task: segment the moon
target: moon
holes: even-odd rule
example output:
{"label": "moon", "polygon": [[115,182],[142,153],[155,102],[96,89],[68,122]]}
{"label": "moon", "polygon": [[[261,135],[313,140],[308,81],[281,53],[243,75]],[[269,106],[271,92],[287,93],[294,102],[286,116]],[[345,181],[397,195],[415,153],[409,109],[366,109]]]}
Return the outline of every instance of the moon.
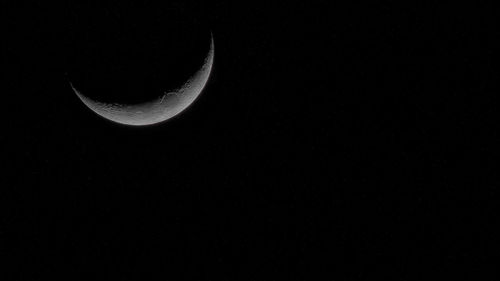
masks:
{"label": "moon", "polygon": [[84,95],[74,87],[73,83],[70,82],[72,89],[84,104],[95,113],[104,118],[117,123],[134,126],[142,126],[156,124],[167,120],[177,115],[190,106],[203,90],[209,78],[211,72],[214,56],[214,44],[213,35],[211,35],[211,41],[210,48],[200,69],[187,80],[181,87],[170,92],[165,91],[160,97],[154,100],[142,103],[136,104],[103,103],[92,99]]}

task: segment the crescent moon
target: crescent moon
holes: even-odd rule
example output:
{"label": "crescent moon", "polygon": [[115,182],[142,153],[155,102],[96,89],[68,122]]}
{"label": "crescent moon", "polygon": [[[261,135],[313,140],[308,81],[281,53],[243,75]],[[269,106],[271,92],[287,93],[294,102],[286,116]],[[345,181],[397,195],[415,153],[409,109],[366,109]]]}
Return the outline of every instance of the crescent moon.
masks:
{"label": "crescent moon", "polygon": [[141,126],[159,123],[167,120],[179,114],[192,104],[205,87],[211,72],[214,56],[214,42],[212,35],[210,49],[201,68],[182,86],[178,89],[171,92],[166,92],[156,100],[132,105],[100,102],[89,98],[81,93],[70,83],[73,90],[80,99],[87,107],[100,116],[111,121],[122,124],[136,126]]}

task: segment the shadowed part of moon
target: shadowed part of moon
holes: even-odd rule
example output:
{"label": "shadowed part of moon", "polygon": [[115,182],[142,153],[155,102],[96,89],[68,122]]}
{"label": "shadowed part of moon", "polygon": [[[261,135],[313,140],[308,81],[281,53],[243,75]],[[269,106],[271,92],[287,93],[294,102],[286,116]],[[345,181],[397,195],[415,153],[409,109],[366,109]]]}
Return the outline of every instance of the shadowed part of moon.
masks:
{"label": "shadowed part of moon", "polygon": [[213,62],[214,54],[214,42],[212,36],[210,49],[201,68],[181,87],[171,92],[166,92],[159,98],[155,100],[133,105],[111,103],[103,103],[89,98],[81,93],[70,83],[74,91],[84,104],[97,114],[109,120],[123,124],[137,126],[149,125],[165,121],[175,116],[187,108],[198,96],[202,91],[205,86],[210,74]]}

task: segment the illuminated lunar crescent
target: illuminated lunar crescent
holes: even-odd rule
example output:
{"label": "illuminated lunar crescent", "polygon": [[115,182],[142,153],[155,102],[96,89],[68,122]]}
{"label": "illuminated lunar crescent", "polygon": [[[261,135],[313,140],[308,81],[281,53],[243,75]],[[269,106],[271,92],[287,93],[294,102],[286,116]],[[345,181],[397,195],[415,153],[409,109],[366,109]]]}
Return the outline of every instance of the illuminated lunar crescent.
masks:
{"label": "illuminated lunar crescent", "polygon": [[212,67],[214,56],[214,44],[212,36],[211,41],[210,49],[201,68],[181,87],[171,92],[165,92],[162,96],[155,100],[137,104],[129,105],[127,104],[105,103],[94,100],[84,95],[79,91],[70,83],[74,91],[84,104],[94,112],[102,117],[115,122],[128,125],[137,126],[149,125],[159,123],[169,119],[175,116],[187,108],[200,95],[208,80]]}

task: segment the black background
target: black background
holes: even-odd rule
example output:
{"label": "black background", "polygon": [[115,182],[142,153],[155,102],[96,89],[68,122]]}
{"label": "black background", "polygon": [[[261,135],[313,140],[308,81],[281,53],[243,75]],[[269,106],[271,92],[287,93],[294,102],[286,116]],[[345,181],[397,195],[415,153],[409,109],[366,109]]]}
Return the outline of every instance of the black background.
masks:
{"label": "black background", "polygon": [[[0,190],[0,255],[8,261],[0,263],[0,274],[7,280],[304,280],[449,280],[458,278],[492,280],[499,277],[493,258],[498,258],[498,218],[498,179],[494,169],[497,160],[498,130],[497,116],[498,66],[494,61],[497,19],[492,7],[464,6],[442,0],[439,5],[404,5],[382,0],[374,4],[304,3],[203,2],[128,3],[100,4],[77,3],[24,5],[7,1],[1,3],[2,41],[2,149],[2,182]],[[74,95],[68,81],[78,83],[92,96],[106,100],[144,100],[151,91],[176,86],[196,69],[206,53],[210,31],[215,41],[215,59],[210,79],[200,97],[182,114],[164,123],[145,127],[131,127],[113,123],[94,114]]]}

